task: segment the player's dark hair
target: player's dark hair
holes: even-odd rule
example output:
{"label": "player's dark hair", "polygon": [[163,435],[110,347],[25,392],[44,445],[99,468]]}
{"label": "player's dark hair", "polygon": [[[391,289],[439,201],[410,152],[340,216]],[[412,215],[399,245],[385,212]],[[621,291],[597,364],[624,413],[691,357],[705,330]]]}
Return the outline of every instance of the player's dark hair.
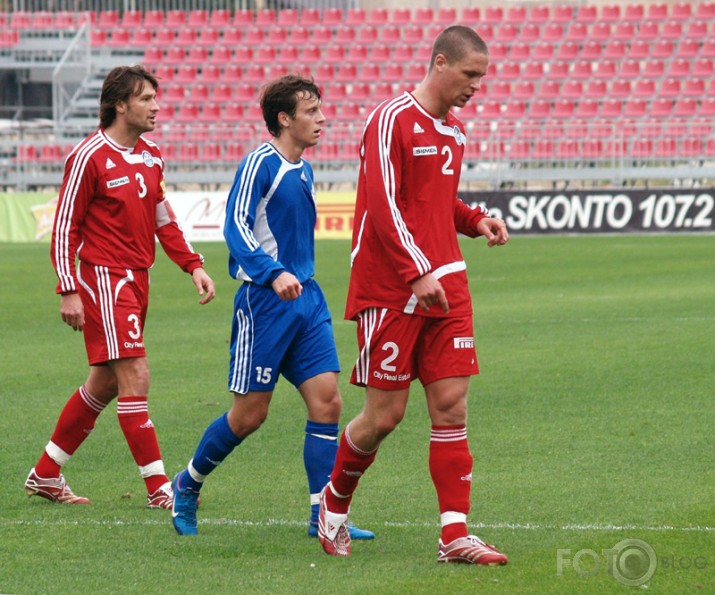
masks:
{"label": "player's dark hair", "polygon": [[450,65],[463,59],[469,51],[473,51],[488,55],[488,48],[485,42],[472,28],[459,25],[455,25],[446,28],[436,38],[434,43],[430,60],[429,69],[431,70],[434,65],[435,59],[438,54],[442,54]]}
{"label": "player's dark hair", "polygon": [[272,136],[277,137],[281,135],[281,128],[278,119],[278,115],[283,112],[294,118],[299,100],[314,98],[321,100],[321,93],[313,79],[295,74],[290,74],[279,78],[267,84],[263,89],[261,94],[260,103],[264,121],[268,130]]}
{"label": "player's dark hair", "polygon": [[106,129],[116,120],[116,105],[120,102],[128,102],[132,95],[137,96],[141,94],[145,80],[149,81],[156,92],[159,86],[156,77],[139,64],[132,66],[121,66],[113,68],[105,78],[100,97],[100,110],[99,114],[100,128]]}

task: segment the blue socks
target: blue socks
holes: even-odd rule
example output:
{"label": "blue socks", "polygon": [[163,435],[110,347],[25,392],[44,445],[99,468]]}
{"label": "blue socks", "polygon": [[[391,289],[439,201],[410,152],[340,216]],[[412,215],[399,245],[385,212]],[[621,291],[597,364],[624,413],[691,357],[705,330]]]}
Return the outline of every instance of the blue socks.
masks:
{"label": "blue socks", "polygon": [[179,485],[183,488],[189,488],[195,491],[199,491],[206,476],[210,474],[243,440],[234,434],[229,425],[226,413],[212,422],[205,431],[192,459],[187,469],[181,472],[179,479]]}
{"label": "blue socks", "polygon": [[303,458],[309,486],[311,506],[311,523],[318,524],[319,496],[324,486],[328,483],[338,449],[338,424],[327,424],[315,422],[308,420],[306,425]]}

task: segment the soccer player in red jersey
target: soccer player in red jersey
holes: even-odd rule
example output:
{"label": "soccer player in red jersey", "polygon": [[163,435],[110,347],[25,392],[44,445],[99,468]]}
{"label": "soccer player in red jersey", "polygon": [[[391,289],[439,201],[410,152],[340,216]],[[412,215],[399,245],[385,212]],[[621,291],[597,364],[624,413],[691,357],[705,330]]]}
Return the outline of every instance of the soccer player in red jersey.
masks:
{"label": "soccer player in red jersey", "polygon": [[165,198],[164,162],[157,146],[140,135],[154,130],[159,109],[156,99],[158,83],[155,77],[140,66],[113,68],[104,80],[100,100],[100,127],[78,144],[67,157],[51,239],[51,259],[59,279],[56,292],[61,295],[60,312],[62,320],[76,331],[83,332],[90,368],[88,378],[63,407],[50,441],[24,484],[28,495],[37,495],[52,501],[75,504],[89,503],[89,499],[73,494],[60,470],[91,432],[100,413],[116,397],[120,425],[147,489],[147,505],[151,508],[171,509],[173,498],[170,481],[166,475],[156,435],[148,413],[149,372],[143,334],[149,295],[149,270],[155,259],[155,237],[159,240],[165,252],[183,270],[190,275],[204,305],[214,298],[214,284],[203,268],[203,256],[193,251]]}
{"label": "soccer player in red jersey", "polygon": [[465,264],[458,241],[458,233],[471,237],[484,236],[490,248],[508,242],[507,225],[480,208],[471,209],[457,198],[466,135],[459,119],[449,110],[463,107],[479,89],[488,65],[488,49],[484,41],[469,27],[451,26],[439,34],[434,43],[427,76],[414,90],[382,103],[369,115],[362,138],[346,317],[357,322],[359,356],[350,382],[366,388],[363,412],[348,423],[342,435],[330,482],[321,493],[319,535],[324,550],[331,555],[350,555],[350,537],[346,528],[349,506],[360,477],[373,462],[380,444],[404,417],[411,382],[417,378],[424,386],[431,423],[429,469],[437,493],[441,524],[437,561],[482,564],[506,564],[507,556],[467,531],[467,516],[469,512],[473,461],[466,434],[467,400],[470,376],[479,373],[473,334],[473,315]]}

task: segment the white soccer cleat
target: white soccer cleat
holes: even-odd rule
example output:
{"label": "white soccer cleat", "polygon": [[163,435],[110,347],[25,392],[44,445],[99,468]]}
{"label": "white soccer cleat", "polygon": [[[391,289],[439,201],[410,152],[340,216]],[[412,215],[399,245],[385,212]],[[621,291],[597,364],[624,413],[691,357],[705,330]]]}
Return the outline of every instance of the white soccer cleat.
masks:
{"label": "white soccer cleat", "polygon": [[339,556],[349,556],[351,552],[351,539],[348,524],[348,514],[341,514],[331,513],[327,508],[325,498],[325,493],[327,486],[322,491],[320,497],[318,532],[319,541],[325,552],[330,555]]}
{"label": "white soccer cleat", "polygon": [[438,562],[443,563],[450,563],[448,562],[487,565],[503,565],[507,564],[508,560],[507,556],[500,552],[493,546],[484,542],[478,537],[474,535],[470,535],[465,537],[459,538],[445,545],[440,538],[438,549]]}
{"label": "white soccer cleat", "polygon": [[89,504],[90,500],[88,498],[75,495],[70,488],[62,474],[57,478],[43,478],[37,475],[34,468],[32,468],[25,483],[25,489],[28,497],[36,495],[51,501],[59,503],[76,504]]}

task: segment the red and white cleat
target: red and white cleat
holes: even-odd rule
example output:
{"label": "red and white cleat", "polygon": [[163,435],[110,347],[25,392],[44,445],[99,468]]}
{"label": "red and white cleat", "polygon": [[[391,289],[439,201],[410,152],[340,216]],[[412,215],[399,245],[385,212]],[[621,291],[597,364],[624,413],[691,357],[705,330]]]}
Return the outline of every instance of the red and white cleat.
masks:
{"label": "red and white cleat", "polygon": [[487,565],[503,565],[507,564],[508,560],[507,556],[500,552],[493,546],[484,542],[478,537],[474,535],[470,535],[465,537],[459,538],[445,545],[440,538],[438,550],[438,562],[443,563],[450,563],[448,562]]}
{"label": "red and white cleat", "polygon": [[325,552],[330,555],[339,556],[349,556],[351,552],[351,539],[348,526],[348,514],[339,514],[331,513],[327,508],[325,498],[325,494],[326,486],[321,493],[320,500],[319,513],[318,534],[319,540]]}
{"label": "red and white cleat", "polygon": [[151,494],[148,494],[147,499],[147,507],[153,509],[172,509],[174,497],[173,490],[170,482],[167,482]]}
{"label": "red and white cleat", "polygon": [[63,475],[61,475],[57,478],[42,478],[36,474],[34,467],[30,472],[25,483],[25,489],[28,497],[36,495],[54,502],[72,504],[89,504],[90,500],[88,498],[75,495],[67,483]]}

